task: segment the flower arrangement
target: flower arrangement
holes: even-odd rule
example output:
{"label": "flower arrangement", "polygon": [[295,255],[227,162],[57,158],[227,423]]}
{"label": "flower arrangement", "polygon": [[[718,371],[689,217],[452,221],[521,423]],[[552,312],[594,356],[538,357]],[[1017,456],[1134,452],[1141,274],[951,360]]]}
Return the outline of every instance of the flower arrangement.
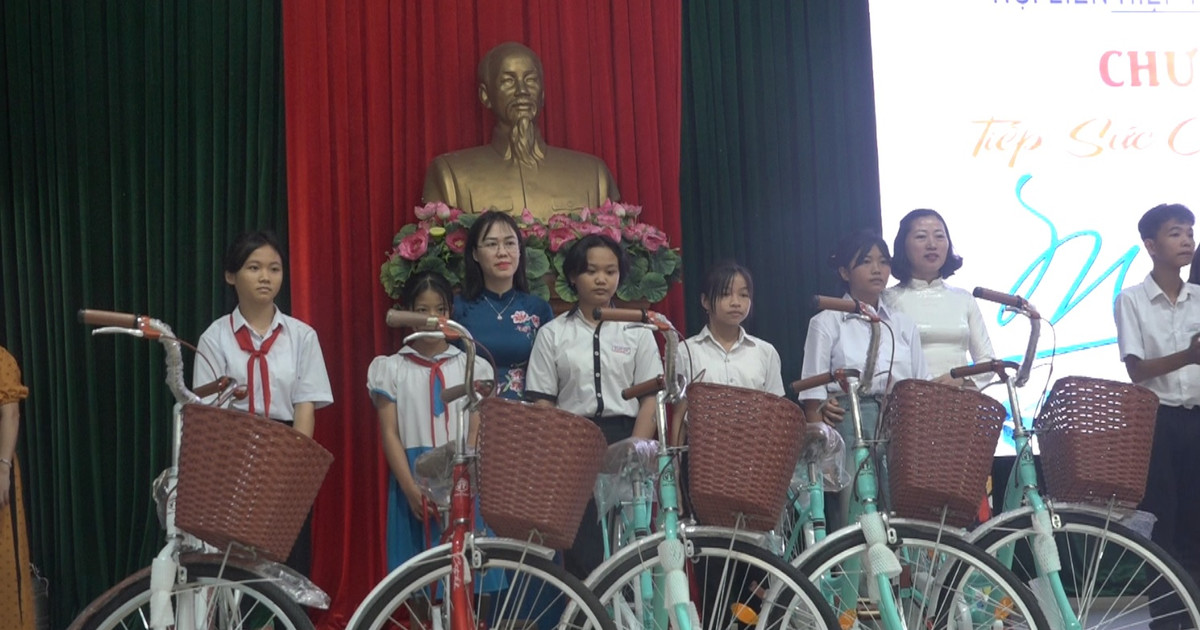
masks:
{"label": "flower arrangement", "polygon": [[[551,287],[560,299],[571,303],[578,299],[561,271],[566,253],[575,241],[588,234],[603,234],[622,244],[630,259],[630,271],[616,294],[620,300],[657,302],[664,299],[671,284],[678,281],[683,273],[679,251],[670,247],[665,233],[658,228],[637,220],[642,210],[639,206],[606,201],[602,206],[553,215],[544,223],[526,209],[515,218],[525,241],[525,265],[531,293],[549,300]],[[479,215],[468,214],[439,202],[416,207],[417,223],[404,226],[393,239],[393,246],[381,268],[381,281],[389,296],[397,299],[400,289],[412,273],[429,270],[443,274],[452,285],[460,286],[464,276],[464,253],[467,231]],[[546,281],[553,274],[553,283]]]}

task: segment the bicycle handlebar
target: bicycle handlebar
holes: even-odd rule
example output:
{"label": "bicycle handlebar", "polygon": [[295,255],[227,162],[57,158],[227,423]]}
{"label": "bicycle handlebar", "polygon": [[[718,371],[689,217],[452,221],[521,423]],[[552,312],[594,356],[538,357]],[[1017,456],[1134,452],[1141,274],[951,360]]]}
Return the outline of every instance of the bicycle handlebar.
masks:
{"label": "bicycle handlebar", "polygon": [[837,298],[828,296],[818,295],[814,295],[812,301],[813,306],[815,310],[829,310],[857,314],[861,314],[861,310],[860,303],[852,299]]}
{"label": "bicycle handlebar", "polygon": [[1040,315],[1034,306],[1023,297],[991,290],[981,287],[976,287],[972,293],[974,297],[1008,306],[1027,316],[1030,322],[1030,335],[1025,353],[1015,380],[1015,386],[1020,387],[1025,385],[1029,379],[1033,361],[1036,355],[1038,341],[1040,334]]}
{"label": "bicycle handlebar", "polygon": [[140,317],[134,314],[120,312],[90,309],[80,309],[78,312],[78,318],[81,323],[97,326],[112,326],[130,328],[138,328]]}
{"label": "bicycle handlebar", "polygon": [[820,374],[792,382],[790,386],[795,393],[799,393],[813,388],[823,386],[835,381],[841,381],[847,378],[860,378],[860,371],[852,368],[843,368]]}
{"label": "bicycle handlebar", "polygon": [[1011,370],[1016,371],[1020,369],[1020,364],[1010,361],[1005,361],[996,359],[986,361],[967,366],[962,366],[951,369],[949,373],[952,378],[964,378],[990,372],[994,372],[1003,379],[1006,378],[1005,370]]}
{"label": "bicycle handlebar", "polygon": [[664,376],[660,375],[659,376],[623,389],[621,393],[622,399],[627,400],[638,398],[655,393],[664,388],[666,382]]}
{"label": "bicycle handlebar", "polygon": [[390,327],[396,328],[407,327],[419,330],[434,330],[438,329],[444,320],[435,316],[408,311],[394,309],[390,309],[385,316],[386,324]]}
{"label": "bicycle handlebar", "polygon": [[197,387],[193,389],[193,393],[197,396],[202,398],[206,398],[225,390],[230,384],[234,382],[230,377],[222,376],[211,382]]}
{"label": "bicycle handlebar", "polygon": [[[448,404],[466,395],[467,391],[466,384],[464,383],[441,390],[441,398],[444,403]],[[476,381],[476,391],[483,390],[489,392],[495,389],[495,382],[491,380]]]}

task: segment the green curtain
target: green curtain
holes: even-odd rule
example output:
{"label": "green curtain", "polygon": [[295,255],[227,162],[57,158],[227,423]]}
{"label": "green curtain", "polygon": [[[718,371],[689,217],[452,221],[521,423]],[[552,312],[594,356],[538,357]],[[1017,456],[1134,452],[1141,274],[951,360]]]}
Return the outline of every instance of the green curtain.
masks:
{"label": "green curtain", "polygon": [[212,319],[229,307],[219,259],[232,236],[248,228],[273,227],[286,239],[280,8],[275,1],[59,0],[6,0],[0,4],[0,89],[0,247],[4,304],[0,341],[20,360],[31,395],[24,405],[19,453],[24,463],[34,559],[50,582],[51,627],[65,627],[82,605],[148,562],[162,542],[149,495],[150,483],[169,460],[171,397],[164,384],[161,347],[128,337],[92,337],[76,320],[76,309],[90,307],[150,314],[172,324],[180,338],[194,341]]}
{"label": "green curtain", "polygon": [[747,330],[773,343],[782,355],[784,383],[799,378],[807,320],[813,314],[808,298],[817,292],[841,294],[840,284],[825,262],[840,236],[857,229],[881,227],[868,11],[866,0],[760,0],[753,2],[694,0],[684,3],[683,56],[683,118],[681,188],[685,275],[689,327],[694,334],[706,323],[699,298],[705,270],[715,261],[732,257],[749,268],[756,279],[754,308]]}

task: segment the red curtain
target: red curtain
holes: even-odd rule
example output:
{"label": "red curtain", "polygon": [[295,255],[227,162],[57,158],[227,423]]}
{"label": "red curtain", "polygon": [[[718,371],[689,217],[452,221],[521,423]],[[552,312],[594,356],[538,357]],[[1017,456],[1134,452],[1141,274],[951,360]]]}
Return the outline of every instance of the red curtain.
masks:
{"label": "red curtain", "polygon": [[[645,206],[643,219],[663,227],[676,245],[680,240],[679,161],[680,140],[681,8],[678,0],[610,0],[606,2],[563,2],[559,0],[290,0],[283,5],[291,292],[294,315],[312,324],[319,333],[334,389],[335,406],[318,413],[316,438],[337,456],[313,513],[314,580],[334,598],[330,612],[320,615],[320,627],[343,627],[362,598],[384,574],[385,469],[379,444],[377,421],[365,389],[366,368],[375,355],[395,352],[400,339],[383,326],[382,316],[391,303],[379,284],[379,267],[397,229],[414,220],[413,207],[419,203],[426,166],[437,154],[488,142],[493,121],[477,100],[475,71],[482,54],[502,41],[521,41],[539,53],[544,64],[545,108],[541,123],[547,143],[600,155],[611,168],[625,200]],[[682,325],[681,292],[676,289],[661,308]]]}

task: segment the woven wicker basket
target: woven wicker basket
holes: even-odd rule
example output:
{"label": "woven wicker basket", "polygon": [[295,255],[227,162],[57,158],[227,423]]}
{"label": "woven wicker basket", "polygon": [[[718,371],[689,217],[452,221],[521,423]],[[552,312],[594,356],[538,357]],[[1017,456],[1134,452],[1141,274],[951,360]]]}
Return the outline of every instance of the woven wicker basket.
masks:
{"label": "woven wicker basket", "polygon": [[489,397],[482,402],[479,440],[480,464],[480,510],[486,524],[500,536],[526,540],[532,535],[547,547],[562,550],[571,547],[596,481],[607,446],[599,427],[588,419],[559,410]]}
{"label": "woven wicker basket", "polygon": [[199,405],[186,405],[183,409],[183,431],[180,455],[176,522],[180,528],[221,549],[234,542],[252,549],[268,559],[282,562],[287,558],[334,456],[323,447],[284,424],[242,412]]}
{"label": "woven wicker basket", "polygon": [[1144,493],[1159,399],[1152,391],[1136,385],[1093,378],[1071,376],[1058,380],[1035,422],[1048,494],[1059,500],[1107,503],[1112,499],[1124,507],[1136,507]]}
{"label": "woven wicker basket", "polygon": [[1006,414],[1005,408],[998,402],[976,391],[914,379],[898,382],[889,396],[884,414],[885,435],[889,441],[887,450],[888,481],[892,510],[902,517],[941,521],[944,510],[946,524],[959,527],[970,526],[975,519],[992,465],[993,456]]}
{"label": "woven wicker basket", "polygon": [[688,388],[689,494],[698,519],[705,525],[736,527],[740,516],[744,517],[743,528],[767,531],[776,525],[785,503],[787,490],[803,446],[805,419],[800,407],[793,402],[766,392],[708,383],[693,383]]}

